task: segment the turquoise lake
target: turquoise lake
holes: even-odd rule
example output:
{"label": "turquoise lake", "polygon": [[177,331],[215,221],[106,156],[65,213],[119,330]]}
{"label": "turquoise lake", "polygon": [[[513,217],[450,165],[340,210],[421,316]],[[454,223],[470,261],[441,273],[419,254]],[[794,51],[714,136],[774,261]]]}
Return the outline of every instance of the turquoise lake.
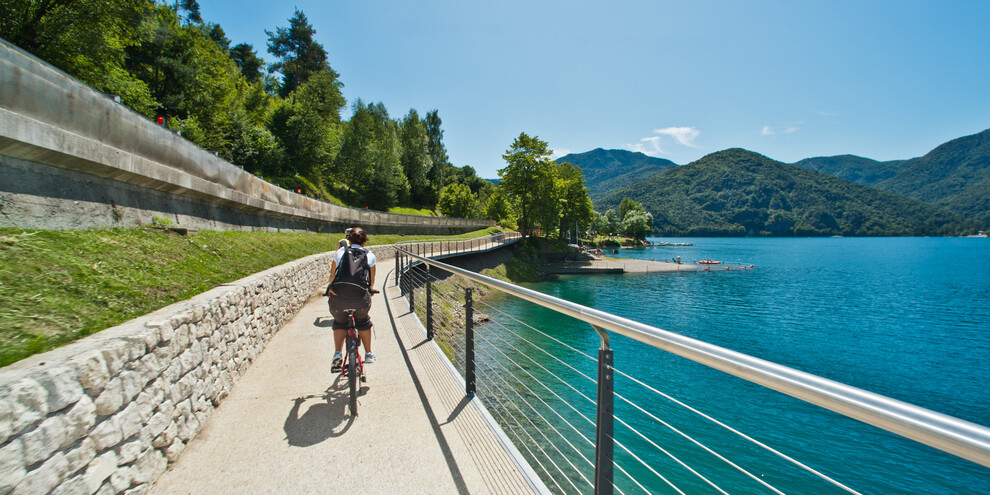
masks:
{"label": "turquoise lake", "polygon": [[[753,270],[641,274],[561,276],[556,280],[525,285],[538,291],[984,425],[990,422],[990,238],[680,238],[656,240],[694,243],[688,247],[657,247],[619,250],[619,257],[663,260],[679,256],[684,260],[712,259],[755,265]],[[949,494],[990,494],[990,470],[631,340],[613,335],[616,369],[750,436],[861,493]],[[595,377],[594,362],[569,348],[595,356],[600,339],[590,326],[511,298],[497,303],[507,315],[491,315],[496,322],[478,330],[491,344],[533,357],[540,365],[516,364],[526,375],[513,381],[484,363],[506,359],[489,351],[481,353],[479,388],[484,398],[485,382],[499,381],[517,390],[521,402],[537,397],[559,413],[539,412],[540,408],[488,402],[495,416],[513,417],[518,426],[504,427],[523,451],[550,450],[548,470],[562,473],[544,479],[554,492],[590,492],[586,484],[593,471],[585,460],[594,449],[577,433],[561,427],[564,446],[553,448],[549,424],[572,423],[585,434],[595,431],[585,418],[594,419],[595,384],[578,373]],[[636,408],[642,408],[740,466],[783,493],[841,493],[845,491],[794,466],[622,376],[616,376],[616,392],[637,406],[616,398],[616,437],[629,451],[616,447],[616,487],[623,493],[687,493],[732,493],[774,493],[771,489],[728,465]],[[529,324],[561,342],[511,322],[513,317]],[[526,340],[564,361],[542,357]]]}

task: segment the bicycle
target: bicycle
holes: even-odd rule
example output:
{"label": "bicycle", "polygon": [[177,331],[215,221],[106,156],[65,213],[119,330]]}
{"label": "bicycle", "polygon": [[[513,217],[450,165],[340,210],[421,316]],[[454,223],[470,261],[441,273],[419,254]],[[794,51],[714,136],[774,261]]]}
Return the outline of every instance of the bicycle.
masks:
{"label": "bicycle", "polygon": [[346,374],[349,382],[350,396],[350,409],[353,416],[358,416],[357,405],[357,401],[359,386],[359,382],[366,382],[367,378],[364,371],[364,363],[360,355],[359,349],[361,341],[355,325],[354,315],[355,309],[345,309],[343,310],[348,316],[348,322],[346,340],[346,354],[344,354],[340,374]]}

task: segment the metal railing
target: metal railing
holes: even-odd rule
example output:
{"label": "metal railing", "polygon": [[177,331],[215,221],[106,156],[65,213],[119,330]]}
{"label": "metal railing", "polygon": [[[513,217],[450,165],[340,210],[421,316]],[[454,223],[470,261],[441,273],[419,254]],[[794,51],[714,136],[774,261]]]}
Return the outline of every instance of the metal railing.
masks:
{"label": "metal railing", "polygon": [[[430,259],[466,251],[434,243],[397,245],[396,282],[425,326],[428,334],[464,374],[466,393],[483,395],[492,415],[508,428],[507,435],[559,492],[582,492],[581,486],[593,486],[596,493],[612,493],[616,474],[632,479],[632,483],[647,491],[624,466],[615,464],[614,447],[675,490],[683,493],[671,481],[624,445],[615,443],[614,421],[633,432],[633,436],[692,473],[704,485],[725,494],[715,482],[642,433],[632,424],[614,416],[614,398],[727,464],[742,477],[777,493],[783,493],[770,483],[613,390],[616,374],[709,421],[840,490],[852,493],[859,492],[709,416],[612,366],[611,333],[629,338],[935,448],[986,467],[990,467],[990,430],[986,427],[794,369],[583,306]],[[507,337],[475,332],[475,306],[482,304],[487,312],[499,314],[499,308],[473,298],[475,287],[507,294],[592,325],[601,339],[597,357],[593,357],[519,320],[514,321],[528,332],[558,342],[557,352],[548,352],[521,333]],[[546,383],[554,380],[594,405],[594,417],[562,399]],[[595,361],[597,378],[581,370],[577,361]],[[558,376],[542,363],[555,361],[566,371]],[[593,480],[576,463],[594,464]],[[582,432],[581,423],[592,423],[595,428],[594,436]],[[479,239],[468,245],[483,251],[489,244]],[[527,346],[528,352],[504,352],[517,346]],[[496,320],[514,317],[501,314],[490,323],[501,324]],[[502,397],[510,389],[517,397]],[[593,388],[578,383],[593,382]],[[561,357],[566,352],[574,358]]]}

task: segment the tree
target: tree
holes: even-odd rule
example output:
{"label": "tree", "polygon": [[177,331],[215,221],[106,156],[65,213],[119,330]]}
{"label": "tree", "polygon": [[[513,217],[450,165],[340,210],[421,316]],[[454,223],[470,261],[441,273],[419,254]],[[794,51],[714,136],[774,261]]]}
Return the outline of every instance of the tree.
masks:
{"label": "tree", "polygon": [[513,205],[502,187],[495,187],[492,193],[489,195],[485,204],[485,211],[487,218],[491,219],[504,226],[515,225],[515,210]]}
{"label": "tree", "polygon": [[354,105],[354,111],[351,119],[344,129],[340,151],[334,163],[333,171],[338,181],[347,185],[356,195],[355,201],[375,209],[384,210],[398,203],[408,192],[409,185],[403,173],[400,161],[401,147],[398,136],[398,124],[390,118],[383,104],[365,104],[359,99]]}
{"label": "tree", "polygon": [[644,210],[632,210],[624,218],[620,227],[620,231],[627,235],[636,239],[642,239],[653,232],[653,219],[652,215]]}
{"label": "tree", "polygon": [[431,186],[431,197],[428,203],[434,203],[441,188],[449,183],[448,177],[453,166],[449,162],[446,150],[443,141],[442,121],[438,114],[438,110],[433,110],[427,113],[424,119],[428,141],[428,149],[430,156],[432,165],[428,174],[428,179]]}
{"label": "tree", "polygon": [[320,184],[331,174],[330,167],[339,147],[339,113],[345,102],[340,90],[340,84],[336,79],[336,75],[327,70],[314,75],[294,93],[293,104],[287,101],[273,114],[271,130],[286,149],[288,170],[283,170],[282,175],[300,174],[315,183]]}
{"label": "tree", "polygon": [[0,37],[29,52],[102,92],[120,96],[123,104],[148,117],[154,116],[155,103],[146,84],[128,70],[125,65],[127,48],[138,45],[141,39],[140,20],[153,11],[154,5],[144,0],[51,0],[47,1],[25,0],[5,0],[0,3]]}
{"label": "tree", "polygon": [[584,186],[585,182],[581,169],[570,163],[566,162],[557,165],[557,188],[560,194],[560,205],[561,211],[559,233],[561,240],[565,240],[566,233],[573,230],[575,237],[589,226],[593,219],[594,212],[592,203],[588,193],[588,188]]}
{"label": "tree", "polygon": [[429,179],[429,173],[433,165],[429,149],[429,140],[426,124],[420,119],[415,109],[410,109],[409,113],[403,118],[401,125],[401,133],[402,151],[401,162],[405,175],[409,182],[411,199],[415,204],[424,205],[432,202],[433,196]]}
{"label": "tree", "polygon": [[608,209],[604,215],[607,231],[603,233],[610,235],[616,235],[619,231],[620,218],[617,217],[615,211],[612,209]]}
{"label": "tree", "polygon": [[282,82],[279,92],[280,96],[287,97],[300,85],[304,83],[314,74],[329,70],[335,79],[340,76],[330,68],[325,49],[313,39],[316,31],[309,23],[307,18],[303,12],[297,9],[293,17],[289,19],[289,28],[280,27],[274,32],[265,30],[269,38],[268,45],[268,51],[278,59],[268,67],[270,73],[279,72],[282,76]]}
{"label": "tree", "polygon": [[437,207],[440,212],[446,216],[450,217],[467,218],[478,218],[480,211],[480,206],[476,196],[471,192],[469,187],[463,184],[455,184],[446,185],[441,191]]}
{"label": "tree", "polygon": [[240,69],[241,72],[247,81],[253,83],[262,80],[263,75],[261,70],[264,65],[264,61],[257,56],[257,52],[254,50],[252,45],[245,43],[240,43],[231,48],[230,53],[231,58]]}
{"label": "tree", "polygon": [[624,198],[620,203],[619,208],[618,221],[621,223],[630,212],[635,211],[645,211],[644,207],[640,204],[633,200],[628,198]]}
{"label": "tree", "polygon": [[498,171],[501,181],[501,185],[518,206],[520,215],[519,224],[524,235],[529,235],[530,231],[538,224],[543,227],[546,234],[558,227],[559,211],[554,181],[556,168],[555,163],[549,159],[550,151],[546,142],[521,132],[503,156],[508,165]]}

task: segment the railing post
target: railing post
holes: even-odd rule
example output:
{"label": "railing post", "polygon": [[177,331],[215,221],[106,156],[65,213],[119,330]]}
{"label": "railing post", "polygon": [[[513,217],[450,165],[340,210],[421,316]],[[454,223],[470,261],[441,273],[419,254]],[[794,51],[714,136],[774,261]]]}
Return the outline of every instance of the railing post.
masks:
{"label": "railing post", "polygon": [[432,284],[430,276],[430,265],[425,265],[426,281],[426,320],[427,340],[434,340],[434,327],[432,305]]}
{"label": "railing post", "polygon": [[599,351],[598,366],[598,380],[595,455],[595,469],[594,494],[599,495],[611,495],[613,491],[613,474],[614,466],[613,457],[614,449],[613,426],[614,422],[613,413],[613,352],[609,347],[609,337],[605,330],[596,326],[592,326],[600,335],[603,344]]}
{"label": "railing post", "polygon": [[473,313],[473,288],[466,288],[465,291],[465,386],[465,393],[469,395],[475,394],[476,390],[475,359],[474,344]]}
{"label": "railing post", "polygon": [[397,249],[394,254],[395,262],[395,275],[394,282],[396,286],[399,286],[400,259],[400,254]]}
{"label": "railing post", "polygon": [[415,312],[415,302],[414,304],[415,292],[414,281],[410,279],[409,284],[408,292],[409,296],[409,306],[410,312]]}

